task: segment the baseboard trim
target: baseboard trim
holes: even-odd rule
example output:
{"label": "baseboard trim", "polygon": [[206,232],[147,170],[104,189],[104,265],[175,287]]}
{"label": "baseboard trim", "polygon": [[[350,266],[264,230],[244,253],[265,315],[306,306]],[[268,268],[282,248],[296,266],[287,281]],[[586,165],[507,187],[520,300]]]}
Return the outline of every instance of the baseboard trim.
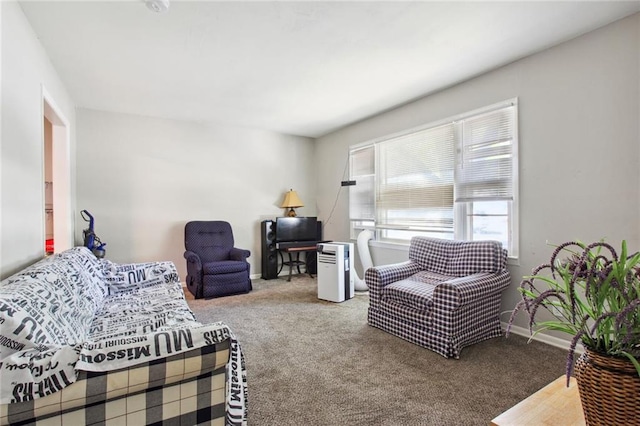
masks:
{"label": "baseboard trim", "polygon": [[[251,274],[250,277],[250,279],[259,279],[261,278],[261,274]],[[186,288],[186,282],[181,282],[183,288]]]}
{"label": "baseboard trim", "polygon": [[[556,347],[569,351],[571,341],[541,333],[533,337],[531,335],[529,329],[513,325],[512,325],[509,332],[518,335]],[[575,351],[578,354],[582,354],[584,351],[582,345],[577,345]],[[508,324],[505,322],[501,322],[503,329],[506,330]]]}

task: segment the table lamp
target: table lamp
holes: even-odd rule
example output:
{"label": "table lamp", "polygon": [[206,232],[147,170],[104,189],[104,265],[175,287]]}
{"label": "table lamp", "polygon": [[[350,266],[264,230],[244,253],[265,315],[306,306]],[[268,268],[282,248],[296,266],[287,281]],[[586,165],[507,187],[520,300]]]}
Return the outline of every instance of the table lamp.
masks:
{"label": "table lamp", "polygon": [[296,217],[296,213],[294,209],[300,207],[305,207],[295,190],[291,190],[286,193],[284,200],[281,206],[283,208],[291,209],[285,214],[289,217]]}

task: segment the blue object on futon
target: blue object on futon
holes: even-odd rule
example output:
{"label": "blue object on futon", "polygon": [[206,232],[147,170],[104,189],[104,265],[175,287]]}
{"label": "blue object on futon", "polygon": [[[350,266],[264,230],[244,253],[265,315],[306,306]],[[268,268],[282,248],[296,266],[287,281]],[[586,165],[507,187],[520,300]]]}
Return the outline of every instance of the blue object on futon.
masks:
{"label": "blue object on futon", "polygon": [[250,251],[234,247],[234,239],[231,225],[225,221],[191,221],[185,225],[185,251],[184,256],[187,262],[187,288],[197,298],[211,298],[252,291],[252,284],[250,278],[250,265],[246,260],[250,255]]}

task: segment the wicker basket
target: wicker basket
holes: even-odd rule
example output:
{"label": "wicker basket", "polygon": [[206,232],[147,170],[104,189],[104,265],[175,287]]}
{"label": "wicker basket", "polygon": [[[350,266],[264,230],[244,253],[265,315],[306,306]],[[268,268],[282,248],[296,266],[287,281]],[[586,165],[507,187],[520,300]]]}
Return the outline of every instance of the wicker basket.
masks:
{"label": "wicker basket", "polygon": [[587,425],[593,426],[602,425],[640,425],[640,377],[632,363],[627,359],[608,356],[597,353],[587,349],[576,362],[575,373],[582,405]]}

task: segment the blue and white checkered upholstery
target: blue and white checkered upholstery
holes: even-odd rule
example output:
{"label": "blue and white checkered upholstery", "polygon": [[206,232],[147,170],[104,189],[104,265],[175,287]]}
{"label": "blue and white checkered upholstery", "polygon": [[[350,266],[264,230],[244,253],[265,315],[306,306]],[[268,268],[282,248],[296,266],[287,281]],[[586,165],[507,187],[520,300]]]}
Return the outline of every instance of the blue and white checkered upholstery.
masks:
{"label": "blue and white checkered upholstery", "polygon": [[506,268],[507,253],[497,241],[476,241],[472,242],[443,240],[423,237],[414,237],[411,241],[409,252],[409,261],[401,263],[370,268],[365,272],[365,280],[370,290],[370,303],[367,323],[411,342],[430,349],[446,357],[459,358],[460,352],[464,347],[502,334],[499,317],[502,290],[510,285],[510,275]]}

